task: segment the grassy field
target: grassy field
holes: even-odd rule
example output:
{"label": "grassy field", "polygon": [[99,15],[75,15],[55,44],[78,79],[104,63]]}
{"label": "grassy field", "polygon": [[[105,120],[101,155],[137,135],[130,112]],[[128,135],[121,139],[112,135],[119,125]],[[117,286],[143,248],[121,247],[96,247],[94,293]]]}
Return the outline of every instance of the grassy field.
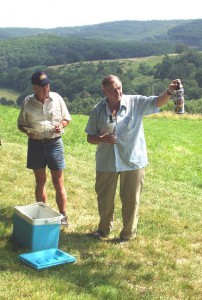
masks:
{"label": "grassy field", "polygon": [[7,100],[11,100],[16,101],[16,100],[20,95],[20,93],[16,92],[15,91],[10,89],[6,89],[0,88],[0,98],[6,98]]}
{"label": "grassy field", "polygon": [[[27,141],[25,136],[15,128],[19,111],[15,108],[0,106],[0,133],[2,144],[0,148],[0,290],[0,299],[35,299],[51,300],[68,299],[89,300],[93,299],[132,300],[178,300],[200,300],[202,293],[201,221],[202,179],[202,148],[201,144],[202,130],[202,116],[197,116],[162,114],[144,119],[144,125],[150,163],[146,170],[145,184],[141,202],[139,220],[138,235],[136,239],[125,245],[116,245],[109,241],[100,241],[92,239],[88,234],[96,228],[98,221],[97,207],[94,189],[95,167],[95,146],[87,144],[84,130],[87,120],[86,116],[72,115],[72,121],[63,137],[67,167],[65,171],[65,181],[68,193],[68,212],[71,224],[69,228],[61,229],[59,244],[60,249],[76,257],[77,261],[73,264],[66,264],[48,269],[37,271],[21,263],[18,259],[18,255],[28,251],[17,246],[12,239],[14,205],[27,205],[35,202],[34,195],[34,180],[32,172],[26,169],[26,161]],[[117,191],[114,229],[111,234],[111,238],[118,236],[122,225],[120,208],[122,208]],[[56,209],[53,189],[48,175],[47,187],[49,199],[48,203],[52,208]]]}

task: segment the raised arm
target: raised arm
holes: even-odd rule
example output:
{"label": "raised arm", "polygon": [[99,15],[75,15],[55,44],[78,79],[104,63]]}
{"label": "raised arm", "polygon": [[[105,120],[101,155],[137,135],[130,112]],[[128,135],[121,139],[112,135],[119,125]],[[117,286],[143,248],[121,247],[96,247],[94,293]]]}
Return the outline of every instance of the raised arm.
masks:
{"label": "raised arm", "polygon": [[181,88],[182,88],[181,80],[179,79],[175,79],[175,81],[174,79],[170,85],[169,85],[168,89],[164,91],[161,95],[159,95],[156,103],[157,107],[161,107],[166,104],[169,100],[171,96],[176,94],[176,90],[180,89]]}

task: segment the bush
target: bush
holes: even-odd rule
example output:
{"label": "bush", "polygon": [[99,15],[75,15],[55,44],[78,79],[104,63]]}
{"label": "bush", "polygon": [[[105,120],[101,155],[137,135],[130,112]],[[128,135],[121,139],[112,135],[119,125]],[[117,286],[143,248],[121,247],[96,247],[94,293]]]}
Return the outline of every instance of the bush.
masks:
{"label": "bush", "polygon": [[197,99],[199,100],[191,100],[186,102],[185,108],[187,113],[194,114],[202,114],[202,99]]}
{"label": "bush", "polygon": [[171,100],[169,102],[162,107],[161,107],[160,111],[174,111],[174,102],[175,101]]}
{"label": "bush", "polygon": [[7,100],[5,97],[1,97],[3,98],[0,98],[0,103],[1,105],[5,105],[15,107],[17,106],[15,101],[11,100]]}

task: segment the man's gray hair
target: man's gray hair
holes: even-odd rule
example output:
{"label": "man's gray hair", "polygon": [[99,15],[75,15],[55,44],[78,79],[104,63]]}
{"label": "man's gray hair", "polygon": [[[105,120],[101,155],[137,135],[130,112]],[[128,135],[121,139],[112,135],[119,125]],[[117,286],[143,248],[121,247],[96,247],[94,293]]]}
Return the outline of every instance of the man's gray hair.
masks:
{"label": "man's gray hair", "polygon": [[119,81],[121,84],[121,82],[120,78],[115,75],[107,75],[109,76],[105,76],[102,81],[102,86],[106,86],[111,84],[114,80],[115,79]]}

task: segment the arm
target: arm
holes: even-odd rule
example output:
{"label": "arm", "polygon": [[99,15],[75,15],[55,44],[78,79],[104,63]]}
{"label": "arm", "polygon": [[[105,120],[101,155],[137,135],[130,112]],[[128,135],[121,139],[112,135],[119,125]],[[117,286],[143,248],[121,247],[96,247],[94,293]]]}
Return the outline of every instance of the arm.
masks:
{"label": "arm", "polygon": [[68,110],[66,105],[62,97],[58,94],[57,95],[59,100],[61,112],[61,118],[60,125],[57,124],[54,129],[54,132],[57,133],[62,133],[63,129],[68,125],[69,125],[71,118],[71,117]]}
{"label": "arm", "polygon": [[69,126],[70,121],[65,119],[64,118],[61,122],[62,127],[65,128],[68,124]]}
{"label": "arm", "polygon": [[19,130],[27,135],[27,137],[31,138],[35,138],[36,134],[35,133],[31,133],[26,130],[26,128],[25,130],[23,125],[18,125],[18,128]]}
{"label": "arm", "polygon": [[60,103],[61,113],[61,120],[62,118],[61,123],[62,127],[64,128],[68,125],[69,125],[71,118],[71,117],[68,110],[66,105],[62,97],[58,94],[59,99]]}
{"label": "arm", "polygon": [[25,107],[27,104],[27,102],[29,98],[29,96],[26,98],[25,98],[22,104],[19,116],[18,115],[18,120],[17,122],[18,126],[18,130],[19,130],[27,135],[27,137],[31,138],[35,138],[36,134],[35,133],[31,133],[27,131],[24,127],[25,126],[27,126],[27,120],[25,111]]}
{"label": "arm", "polygon": [[23,128],[25,127],[22,125],[18,125],[18,129],[22,132],[27,134],[27,130]]}
{"label": "arm", "polygon": [[175,79],[169,86],[169,88],[164,92],[160,95],[158,96],[156,104],[157,107],[161,107],[166,104],[169,100],[171,96],[175,94],[175,91],[182,87],[182,85],[180,79]]}
{"label": "arm", "polygon": [[69,120],[63,119],[60,123],[59,125],[55,125],[54,130],[53,128],[54,133],[62,133],[63,132],[63,128],[64,128],[71,122]]}
{"label": "arm", "polygon": [[116,137],[112,134],[107,133],[105,134],[100,136],[98,135],[89,135],[88,133],[87,138],[87,142],[91,144],[98,144],[102,143],[115,144],[117,142]]}

